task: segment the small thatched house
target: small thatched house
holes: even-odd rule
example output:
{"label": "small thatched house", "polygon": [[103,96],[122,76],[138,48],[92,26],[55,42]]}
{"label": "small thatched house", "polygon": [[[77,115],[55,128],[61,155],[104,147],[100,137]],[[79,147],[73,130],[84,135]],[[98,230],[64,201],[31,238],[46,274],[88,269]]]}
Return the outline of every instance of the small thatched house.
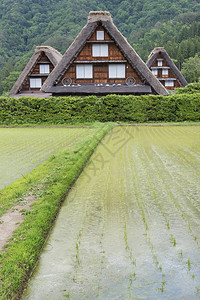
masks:
{"label": "small thatched house", "polygon": [[37,46],[33,55],[24,69],[16,82],[10,91],[9,96],[26,96],[35,95],[40,96],[40,94],[46,95],[40,91],[42,86],[49,75],[61,59],[62,55],[58,51],[51,47],[47,46]]}
{"label": "small thatched house", "polygon": [[119,31],[114,24],[109,12],[99,11],[95,11],[89,13],[88,21],[74,41],[63,56],[61,60],[46,80],[41,89],[44,93],[51,93],[54,95],[92,95],[121,94],[154,94],[169,95],[164,86],[159,82],[146,65]]}
{"label": "small thatched house", "polygon": [[183,87],[187,85],[188,84],[187,82],[166,51],[163,47],[156,47],[151,53],[146,63],[148,67],[149,67],[153,74],[163,85],[166,89],[170,90],[174,90],[174,88]]}

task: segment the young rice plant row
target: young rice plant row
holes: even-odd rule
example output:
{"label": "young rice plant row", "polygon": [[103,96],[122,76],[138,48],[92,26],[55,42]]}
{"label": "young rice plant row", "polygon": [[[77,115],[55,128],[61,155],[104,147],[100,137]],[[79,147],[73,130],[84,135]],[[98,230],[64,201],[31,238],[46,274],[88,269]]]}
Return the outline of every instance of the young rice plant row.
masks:
{"label": "young rice plant row", "polygon": [[95,151],[86,167],[66,199],[60,213],[55,226],[47,242],[38,265],[29,284],[28,288],[24,294],[23,299],[53,298],[87,299],[113,299],[117,298],[128,299],[174,299],[189,298],[198,299],[200,295],[200,205],[199,197],[200,193],[200,126],[165,126],[161,127],[141,126],[117,126],[109,132]]}

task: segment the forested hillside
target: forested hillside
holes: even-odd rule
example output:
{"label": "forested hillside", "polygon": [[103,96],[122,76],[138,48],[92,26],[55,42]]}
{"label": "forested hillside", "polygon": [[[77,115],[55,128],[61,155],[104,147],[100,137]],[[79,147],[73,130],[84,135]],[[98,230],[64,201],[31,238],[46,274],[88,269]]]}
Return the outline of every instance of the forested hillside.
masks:
{"label": "forested hillside", "polygon": [[[196,60],[200,59],[200,0],[180,0],[176,1],[172,0],[107,0],[98,1],[94,0],[1,0],[0,10],[0,93],[8,90],[19,73],[15,71],[21,71],[29,59],[36,45],[49,45],[54,47],[62,53],[64,53],[81,29],[86,23],[88,14],[90,10],[107,10],[111,12],[115,24],[132,45],[141,57],[146,60],[152,49],[156,46],[164,46],[176,63],[184,69],[190,63],[186,60],[196,55]],[[197,80],[200,75],[200,72],[190,78],[186,78],[190,81]]]}

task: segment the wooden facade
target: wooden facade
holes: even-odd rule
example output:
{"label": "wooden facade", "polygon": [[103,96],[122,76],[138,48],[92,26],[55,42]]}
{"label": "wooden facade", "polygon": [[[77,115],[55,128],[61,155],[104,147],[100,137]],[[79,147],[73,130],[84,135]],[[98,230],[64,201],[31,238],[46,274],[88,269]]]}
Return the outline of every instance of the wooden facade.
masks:
{"label": "wooden facade", "polygon": [[17,80],[10,91],[9,96],[16,97],[20,97],[20,95],[29,95],[33,93],[38,94],[36,95],[42,94],[41,89],[42,86],[45,82],[48,77],[55,67],[59,62],[61,60],[62,56],[57,50],[49,46],[36,46],[34,53],[27,64]]}
{"label": "wooden facade", "polygon": [[[96,30],[91,37],[86,43],[83,48],[67,71],[64,75],[64,78],[70,78],[72,81],[72,83],[102,83],[115,84],[113,83],[120,84],[125,84],[127,78],[129,77],[134,78],[136,83],[142,83],[143,81],[138,73],[132,67],[117,46],[114,40],[113,40],[102,26],[98,26]],[[88,79],[86,78],[77,78],[76,69],[78,64],[88,64],[92,64],[92,78]],[[125,76],[122,78],[110,78],[109,73],[109,65],[117,64],[125,65]],[[94,44],[99,45],[107,45],[108,49],[108,56],[93,56],[92,49]],[[97,32],[100,31],[104,33],[104,40],[97,40]]]}
{"label": "wooden facade", "polygon": [[[56,96],[63,95],[75,95],[80,96],[93,95],[122,94],[127,95],[132,94],[136,95],[147,94],[151,94],[168,95],[168,92],[158,79],[152,73],[147,65],[146,65],[120,32],[114,24],[110,13],[106,11],[91,11],[88,17],[88,21],[69,48],[67,50],[63,56],[56,50],[49,46],[37,46],[33,55],[9,93],[9,96],[14,96],[18,94],[43,93]],[[160,70],[158,74],[160,77]]]}
{"label": "wooden facade", "polygon": [[[41,78],[41,86],[42,86],[47,78],[54,68],[53,64],[51,63],[49,59],[45,54],[46,53],[42,52],[37,62],[33,68],[31,72],[27,77],[23,84],[21,91],[21,92],[30,91],[34,92],[35,91],[40,91],[40,89],[41,87],[36,88],[32,88],[30,85],[30,79],[33,78]],[[43,65],[41,64],[49,65],[49,73],[45,74],[40,73],[40,65]]]}
{"label": "wooden facade", "polygon": [[92,95],[104,95],[116,93],[117,94],[157,94],[168,95],[167,91],[163,86],[152,74],[147,66],[115,26],[109,12],[105,11],[91,11],[88,17],[88,21],[74,41],[64,54],[60,62],[48,77],[41,89],[44,93],[51,93],[54,95],[75,95],[79,96]]}
{"label": "wooden facade", "polygon": [[183,87],[188,84],[187,83],[183,76],[173,62],[163,47],[158,47],[153,50],[148,59],[147,64],[150,69],[154,75],[162,84],[167,90],[173,90],[176,88]]}

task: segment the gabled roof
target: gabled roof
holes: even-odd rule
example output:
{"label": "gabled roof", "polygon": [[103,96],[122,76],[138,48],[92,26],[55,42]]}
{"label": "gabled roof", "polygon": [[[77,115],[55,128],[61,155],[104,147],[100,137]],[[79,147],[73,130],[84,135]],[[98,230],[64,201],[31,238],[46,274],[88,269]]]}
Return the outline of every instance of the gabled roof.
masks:
{"label": "gabled roof", "polygon": [[166,51],[163,47],[156,47],[150,54],[146,63],[149,68],[150,68],[152,64],[159,54],[161,54],[168,64],[171,69],[174,73],[176,77],[182,86],[186,86],[188,84],[187,82],[181,73],[172,60]]}
{"label": "gabled roof", "polygon": [[38,61],[43,51],[53,65],[55,67],[58,63],[61,60],[62,56],[57,50],[49,46],[37,46],[35,49],[33,56],[31,58],[19,77],[12,88],[9,94],[9,96],[12,96],[17,94],[21,88],[23,84],[26,79],[31,73]]}
{"label": "gabled roof", "polygon": [[56,85],[61,79],[69,67],[71,65],[99,25],[103,26],[119,48],[130,64],[139,74],[144,80],[147,85],[150,85],[156,94],[168,95],[167,91],[164,87],[155,77],[146,65],[134,50],[123,35],[119,31],[113,22],[109,12],[95,11],[94,12],[90,12],[87,24],[83,27],[81,31],[74,41],[65,53],[62,59],[46,80],[42,87],[42,91],[49,92],[51,91],[52,87]]}

